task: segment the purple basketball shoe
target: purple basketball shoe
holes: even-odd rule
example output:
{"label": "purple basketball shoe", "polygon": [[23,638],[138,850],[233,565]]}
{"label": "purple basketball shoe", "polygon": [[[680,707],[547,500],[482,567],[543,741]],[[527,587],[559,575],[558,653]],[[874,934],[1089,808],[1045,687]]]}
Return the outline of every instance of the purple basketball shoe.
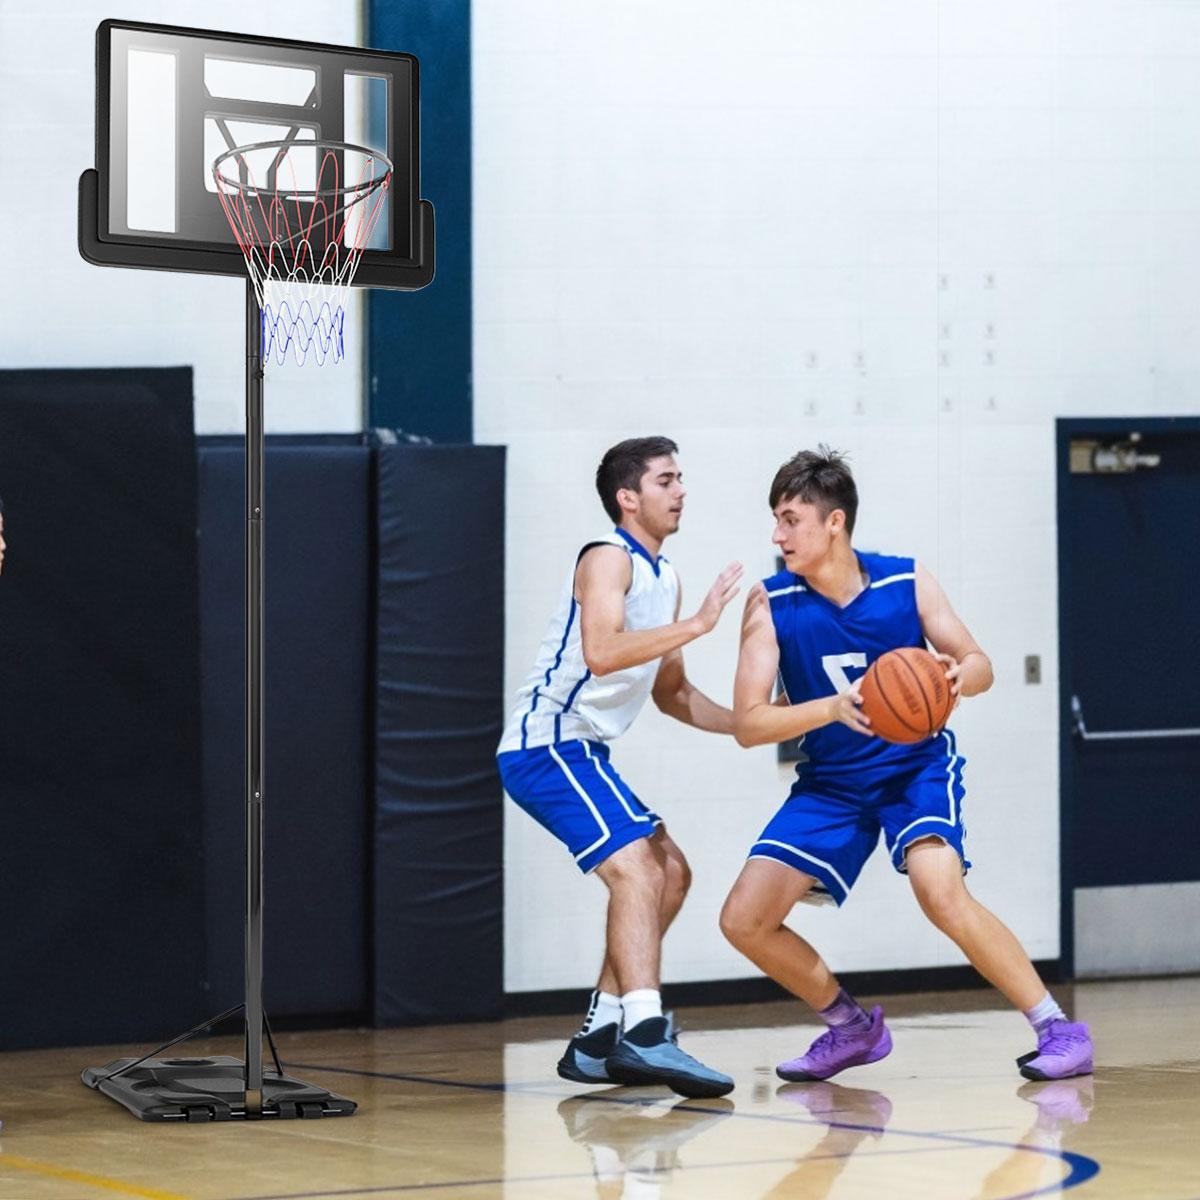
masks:
{"label": "purple basketball shoe", "polygon": [[1022,1077],[1033,1080],[1058,1080],[1091,1073],[1093,1069],[1093,1048],[1087,1024],[1053,1021],[1038,1034],[1038,1049],[1016,1059]]}
{"label": "purple basketball shoe", "polygon": [[847,1068],[876,1062],[890,1053],[892,1048],[891,1036],[884,1022],[882,1009],[877,1006],[870,1012],[870,1025],[865,1029],[850,1029],[845,1026],[832,1026],[815,1040],[805,1055],[779,1065],[775,1072],[780,1078],[790,1081],[825,1080]]}

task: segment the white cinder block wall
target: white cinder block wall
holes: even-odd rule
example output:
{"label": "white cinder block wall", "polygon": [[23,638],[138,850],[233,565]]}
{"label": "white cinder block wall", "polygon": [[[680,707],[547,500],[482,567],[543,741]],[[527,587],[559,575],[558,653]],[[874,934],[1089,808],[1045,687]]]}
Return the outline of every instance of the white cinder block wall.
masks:
{"label": "white cinder block wall", "polygon": [[[996,664],[997,685],[954,719],[967,767],[971,885],[1041,960],[1058,955],[1057,667],[1054,418],[1195,412],[1200,357],[1194,294],[1200,259],[1200,5],[1136,0],[748,0],[735,8],[708,0],[474,0],[476,440],[510,445],[506,657],[509,696],[525,673],[579,541],[606,525],[589,480],[602,450],[622,437],[655,431],[676,437],[690,492],[682,531],[666,545],[693,607],[723,564],[740,557],[754,577],[774,570],[765,492],[774,467],[795,449],[824,440],[851,453],[863,497],[857,544],[917,556],[933,569]],[[695,867],[695,889],[665,947],[667,980],[731,979],[755,973],[719,937],[716,914],[747,848],[789,784],[771,749],[743,750],[648,712],[613,754],[622,774],[662,813]],[[531,821],[510,805],[506,827],[506,988],[518,991],[588,986],[598,970],[605,897]],[[877,858],[842,912],[800,912],[795,921],[843,971],[960,964],[959,952],[922,922],[903,882]],[[714,634],[685,651],[689,674],[714,697],[729,701],[739,612],[733,610]],[[1022,659],[1042,655],[1044,683],[1024,685]]]}
{"label": "white cinder block wall", "polygon": [[[0,363],[3,367],[194,366],[197,433],[240,432],[244,426],[245,356],[244,283],[230,278],[94,267],[78,256],[78,177],[95,159],[95,30],[108,17],[344,45],[358,45],[361,35],[359,4],[313,0],[264,0],[251,6],[231,0],[134,0],[116,5],[107,0],[0,0],[0,216],[8,281],[0,329]],[[362,429],[360,296],[355,294],[346,324],[347,363],[341,368],[302,370],[292,365],[267,365],[266,424],[268,432],[341,432]]]}

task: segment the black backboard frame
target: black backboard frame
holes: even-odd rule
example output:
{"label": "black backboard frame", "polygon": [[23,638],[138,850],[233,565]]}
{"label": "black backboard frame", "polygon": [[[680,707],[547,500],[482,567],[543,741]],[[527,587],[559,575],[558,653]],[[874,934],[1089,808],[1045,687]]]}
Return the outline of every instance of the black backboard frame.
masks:
{"label": "black backboard frame", "polygon": [[[96,265],[246,277],[246,265],[227,225],[217,193],[207,193],[198,203],[212,208],[202,218],[214,236],[209,240],[113,228],[110,199],[115,173],[123,161],[111,138],[115,85],[121,85],[122,71],[114,65],[114,46],[122,54],[141,37],[152,48],[173,40],[180,49],[182,69],[189,70],[211,53],[253,61],[265,48],[278,60],[337,72],[350,71],[389,79],[388,154],[393,163],[389,210],[388,249],[364,250],[354,280],[354,286],[415,290],[431,282],[434,272],[434,217],[432,204],[420,198],[419,67],[416,57],[406,54],[120,20],[103,20],[96,32],[96,166],[82,173],[79,188],[79,246],[82,257]],[[222,99],[212,101],[213,109],[233,119],[290,117],[311,122],[313,111]],[[200,135],[197,129],[183,129],[184,115],[178,114],[176,134],[179,145]],[[331,103],[323,111],[340,113],[340,108]]]}

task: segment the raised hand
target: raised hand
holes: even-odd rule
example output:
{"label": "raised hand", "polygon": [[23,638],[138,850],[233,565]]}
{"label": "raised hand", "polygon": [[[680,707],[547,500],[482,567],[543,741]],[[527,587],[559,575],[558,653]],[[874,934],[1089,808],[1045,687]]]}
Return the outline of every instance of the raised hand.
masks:
{"label": "raised hand", "polygon": [[735,561],[722,570],[706,595],[695,617],[706,633],[715,627],[725,607],[738,593],[740,589],[738,585],[744,570],[743,564]]}

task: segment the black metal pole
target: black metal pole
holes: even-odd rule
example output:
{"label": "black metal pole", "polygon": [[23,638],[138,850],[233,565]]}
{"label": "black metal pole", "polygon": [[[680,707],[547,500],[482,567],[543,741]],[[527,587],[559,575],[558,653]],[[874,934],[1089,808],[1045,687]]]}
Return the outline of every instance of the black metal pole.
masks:
{"label": "black metal pole", "polygon": [[246,279],[246,420],[245,443],[246,507],[246,764],[246,829],[247,885],[245,941],[245,1015],[246,1045],[245,1068],[245,1110],[247,1118],[262,1117],[263,1064],[262,1059],[263,1001],[263,827],[264,823],[263,650],[263,518],[264,418],[262,346],[262,313],[252,280]]}

